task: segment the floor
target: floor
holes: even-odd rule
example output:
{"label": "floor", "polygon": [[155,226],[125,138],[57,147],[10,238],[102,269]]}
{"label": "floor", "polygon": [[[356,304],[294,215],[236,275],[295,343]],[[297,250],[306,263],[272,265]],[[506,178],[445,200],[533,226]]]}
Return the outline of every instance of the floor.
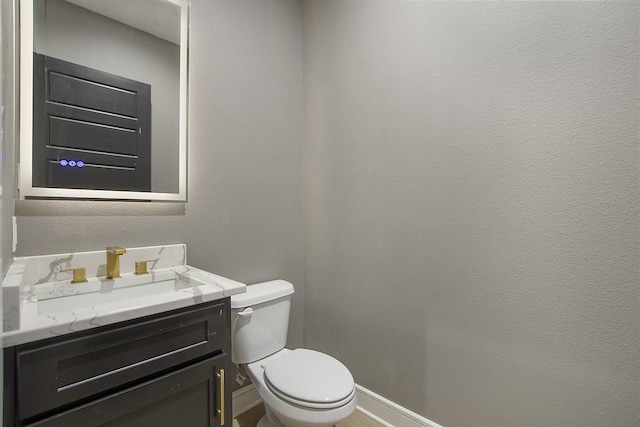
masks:
{"label": "floor", "polygon": [[[255,427],[260,418],[264,415],[264,406],[260,403],[259,405],[244,413],[238,417],[233,421],[233,427]],[[355,411],[350,417],[338,424],[338,427],[382,427],[382,425],[376,422],[357,411]]]}

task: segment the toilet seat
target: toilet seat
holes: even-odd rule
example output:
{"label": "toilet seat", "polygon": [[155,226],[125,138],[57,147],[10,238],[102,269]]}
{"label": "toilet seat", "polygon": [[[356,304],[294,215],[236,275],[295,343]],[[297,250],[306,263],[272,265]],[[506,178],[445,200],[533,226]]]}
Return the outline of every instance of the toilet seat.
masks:
{"label": "toilet seat", "polygon": [[305,349],[296,349],[282,356],[269,361],[264,367],[264,377],[266,385],[276,396],[290,403],[307,408],[322,409],[328,409],[343,406],[352,400],[355,394],[355,387],[353,377],[349,371],[342,363],[330,356],[316,351]]}
{"label": "toilet seat", "polygon": [[303,408],[318,409],[329,409],[338,408],[347,404],[355,397],[355,387],[352,391],[346,398],[335,402],[324,403],[305,401],[283,393],[272,385],[266,377],[265,382],[270,391],[276,396],[285,402],[299,406]]}

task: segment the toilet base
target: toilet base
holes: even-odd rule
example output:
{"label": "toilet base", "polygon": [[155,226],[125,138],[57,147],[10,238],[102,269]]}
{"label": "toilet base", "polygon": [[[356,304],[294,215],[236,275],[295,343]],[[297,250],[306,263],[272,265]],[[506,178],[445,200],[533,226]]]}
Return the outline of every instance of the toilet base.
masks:
{"label": "toilet base", "polygon": [[257,422],[257,427],[336,427],[336,424],[321,424],[313,423],[297,422],[292,420],[286,419],[286,417],[277,416],[267,405],[263,405],[265,406],[265,415]]}
{"label": "toilet base", "polygon": [[[263,402],[264,407],[265,411],[265,415],[259,419],[255,427],[325,427],[325,425],[314,424],[300,423],[288,420],[284,420],[280,417],[279,417]],[[326,427],[337,427],[334,423],[333,425],[326,425]]]}
{"label": "toilet base", "polygon": [[268,406],[264,405],[265,407],[265,414],[258,422],[256,427],[284,427],[284,426]]}

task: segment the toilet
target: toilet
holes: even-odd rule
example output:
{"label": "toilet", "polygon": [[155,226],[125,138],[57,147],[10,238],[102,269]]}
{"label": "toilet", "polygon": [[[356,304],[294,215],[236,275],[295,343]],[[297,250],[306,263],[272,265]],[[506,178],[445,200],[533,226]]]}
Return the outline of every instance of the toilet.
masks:
{"label": "toilet", "polygon": [[321,352],[301,348],[293,350],[285,348],[288,328],[291,299],[294,289],[292,284],[281,279],[247,286],[246,293],[231,296],[232,320],[232,359],[234,363],[244,365],[248,374],[264,404],[266,415],[258,422],[258,427],[291,427],[332,426],[345,419],[355,410],[357,403],[354,380],[349,370],[338,360]]}

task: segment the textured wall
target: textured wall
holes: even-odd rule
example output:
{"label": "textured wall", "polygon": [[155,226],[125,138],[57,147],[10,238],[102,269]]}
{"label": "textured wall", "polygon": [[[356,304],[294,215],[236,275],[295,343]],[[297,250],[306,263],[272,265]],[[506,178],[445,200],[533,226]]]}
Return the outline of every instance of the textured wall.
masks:
{"label": "textured wall", "polygon": [[404,2],[308,0],[304,4],[305,175],[306,225],[305,285],[305,345],[335,354],[351,368],[358,383],[445,426],[628,426],[640,424],[639,280],[639,214],[638,131],[639,127],[638,2]]}
{"label": "textured wall", "polygon": [[[639,373],[638,248],[638,10],[635,3],[545,3],[344,2],[309,0],[305,1],[305,182],[306,236],[305,339],[309,347],[327,351],[347,362],[359,383],[446,426],[491,425],[598,425],[621,426],[638,424]],[[298,1],[229,1],[192,0],[190,199],[184,215],[145,215],[120,203],[105,216],[96,203],[95,216],[60,216],[53,203],[19,219],[19,255],[102,248],[105,244],[139,245],[186,242],[191,264],[249,283],[279,277],[296,283],[291,338],[293,346],[302,343],[302,186],[300,22]]]}
{"label": "textured wall", "polygon": [[149,216],[141,212],[141,203],[116,203],[105,212],[104,203],[83,202],[78,216],[63,216],[58,205],[72,202],[39,202],[29,215],[18,217],[18,256],[97,249],[114,244],[127,247],[168,243],[187,243],[189,264],[247,283],[283,278],[296,285],[289,344],[296,346],[302,345],[302,258],[303,248],[302,187],[302,93],[300,4],[295,0],[232,1],[191,0],[189,198],[183,215],[159,214],[157,209],[149,209]]}

